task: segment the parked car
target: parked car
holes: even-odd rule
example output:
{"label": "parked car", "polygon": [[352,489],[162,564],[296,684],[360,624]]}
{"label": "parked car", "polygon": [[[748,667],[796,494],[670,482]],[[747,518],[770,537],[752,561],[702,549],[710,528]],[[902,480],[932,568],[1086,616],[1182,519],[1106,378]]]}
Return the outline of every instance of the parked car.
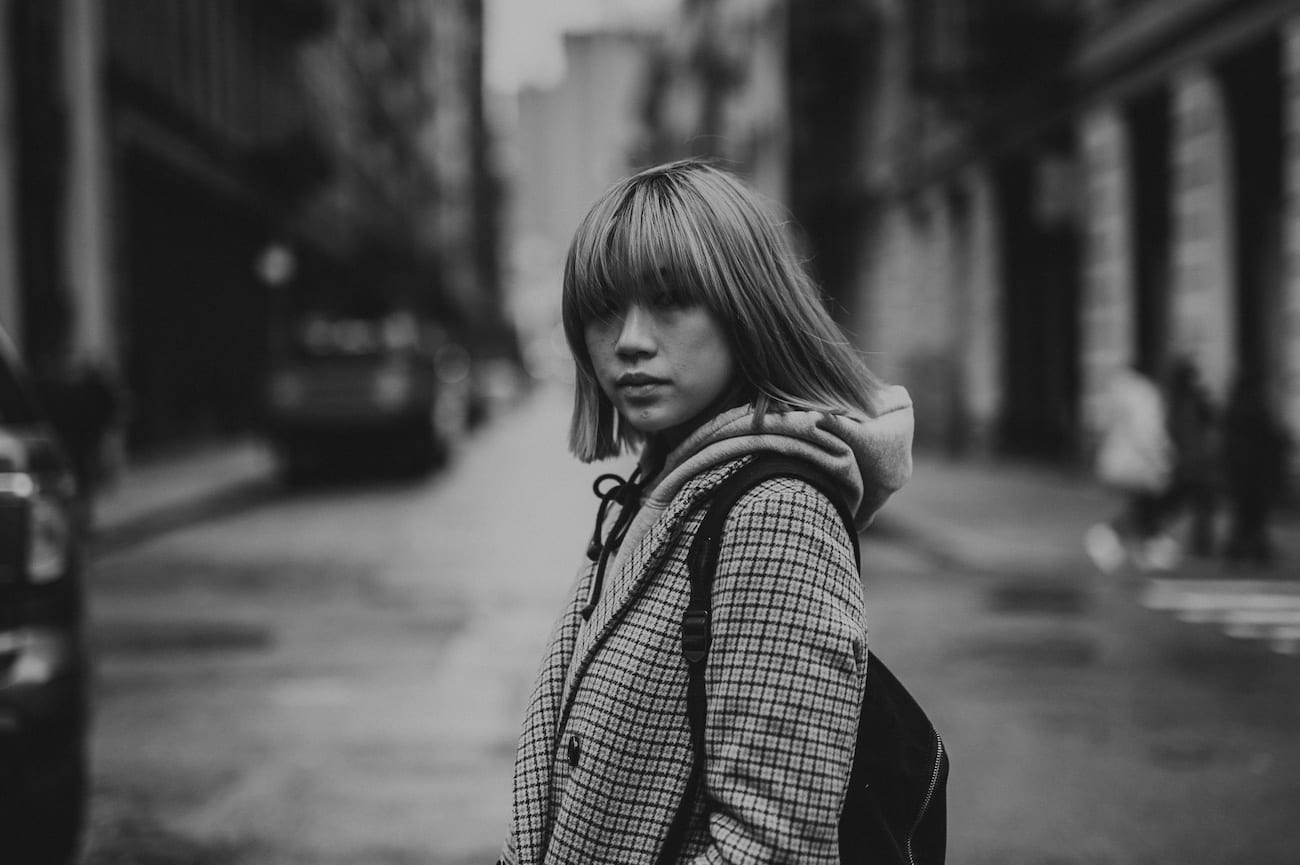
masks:
{"label": "parked car", "polygon": [[412,317],[397,314],[380,318],[309,316],[294,329],[287,347],[273,356],[266,403],[268,433],[290,480],[302,479],[321,470],[342,467],[356,468],[361,459],[389,464],[416,472],[429,471],[445,458],[447,443],[439,418],[440,383],[435,358],[421,343],[418,326]]}
{"label": "parked car", "polygon": [[7,336],[0,329],[0,861],[20,865],[66,865],[76,860],[85,821],[88,771],[87,744],[89,722],[88,659],[82,629],[82,566],[86,521],[70,459],[32,395],[31,385]]}

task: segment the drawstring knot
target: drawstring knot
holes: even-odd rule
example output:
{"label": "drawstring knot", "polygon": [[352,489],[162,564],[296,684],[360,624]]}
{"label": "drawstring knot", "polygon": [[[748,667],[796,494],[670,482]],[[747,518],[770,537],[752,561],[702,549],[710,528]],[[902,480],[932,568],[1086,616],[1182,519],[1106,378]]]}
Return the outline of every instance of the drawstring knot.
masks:
{"label": "drawstring knot", "polygon": [[[584,621],[589,618],[599,599],[610,553],[619,546],[640,504],[641,488],[641,472],[638,467],[626,480],[616,474],[610,473],[600,475],[593,484],[593,491],[600,501],[593,532],[587,551],[587,557],[597,565],[587,601],[581,612]],[[610,504],[618,504],[621,509],[618,516],[606,537],[602,541],[601,532]]]}

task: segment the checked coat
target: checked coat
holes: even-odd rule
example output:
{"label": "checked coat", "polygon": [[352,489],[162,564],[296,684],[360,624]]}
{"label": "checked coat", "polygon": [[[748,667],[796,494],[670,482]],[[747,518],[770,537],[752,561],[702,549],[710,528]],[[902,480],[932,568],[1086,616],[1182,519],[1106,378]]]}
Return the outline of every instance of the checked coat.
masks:
{"label": "checked coat", "polygon": [[[852,761],[867,660],[865,605],[851,542],[831,502],[801,479],[779,478],[764,481],[737,501],[724,528],[713,590],[712,644],[706,669],[707,714],[704,791],[695,804],[680,862],[711,863],[838,863],[838,819]],[[713,489],[748,460],[743,454],[689,474],[639,535],[628,535],[588,621],[581,616],[596,566],[586,565],[552,634],[527,711],[516,759],[513,821],[502,861],[529,865],[654,864],[685,792],[694,756],[686,710],[687,674],[680,646],[680,620],[690,595],[686,556]],[[902,481],[890,476],[884,488],[859,495],[870,512]],[[910,401],[907,408],[905,449],[910,447]]]}

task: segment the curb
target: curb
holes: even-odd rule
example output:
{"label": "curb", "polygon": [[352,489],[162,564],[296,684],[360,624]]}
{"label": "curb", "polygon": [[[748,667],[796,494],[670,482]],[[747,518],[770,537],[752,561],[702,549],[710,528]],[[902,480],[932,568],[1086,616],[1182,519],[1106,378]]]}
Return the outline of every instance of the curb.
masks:
{"label": "curb", "polygon": [[251,478],[214,488],[184,500],[161,505],[154,509],[141,511],[126,518],[102,522],[97,517],[91,531],[88,546],[89,557],[93,559],[143,543],[161,535],[213,518],[235,513],[270,499],[281,490],[277,480],[269,476],[265,478]]}
{"label": "curb", "polygon": [[115,485],[95,502],[88,549],[92,558],[148,540],[159,535],[211,517],[234,512],[267,499],[281,489],[275,460],[266,448],[255,442],[242,442],[127,469]]}

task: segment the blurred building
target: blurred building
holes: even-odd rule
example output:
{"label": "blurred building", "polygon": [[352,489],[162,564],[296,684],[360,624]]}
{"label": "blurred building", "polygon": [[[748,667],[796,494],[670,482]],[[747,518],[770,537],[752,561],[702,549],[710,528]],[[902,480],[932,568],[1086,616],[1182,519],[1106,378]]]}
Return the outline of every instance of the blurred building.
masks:
{"label": "blurred building", "polygon": [[649,53],[659,44],[657,32],[642,27],[622,26],[564,34],[565,75],[553,86],[526,86],[514,97],[510,207],[510,225],[513,296],[512,305],[525,339],[532,343],[534,371],[543,375],[561,372],[548,367],[564,359],[555,353],[550,334],[559,320],[559,290],[563,256],[577,225],[596,198],[638,163],[642,114],[640,89]]}
{"label": "blurred building", "polygon": [[471,341],[482,355],[513,355],[513,324],[505,314],[501,265],[501,243],[504,226],[501,156],[484,86],[484,0],[443,0],[433,15],[430,78],[437,92],[430,137],[422,148],[432,161],[436,183],[437,234],[424,242],[442,251],[443,276],[476,336]]}
{"label": "blurred building", "polygon": [[870,173],[879,164],[867,152],[874,130],[867,123],[872,108],[883,43],[881,14],[871,2],[792,3],[785,0],[713,0],[684,4],[646,74],[645,139],[649,157],[655,161],[705,155],[743,173],[762,193],[787,205],[801,231],[809,262],[827,293],[833,313],[846,324],[859,284],[863,242],[873,216]]}
{"label": "blurred building", "polygon": [[1081,221],[1086,211],[1079,184],[1071,57],[1084,26],[1082,6],[1069,0],[1018,0],[998,4],[968,0],[921,0],[908,5],[878,4],[879,61],[864,122],[873,133],[864,151],[872,162],[867,189],[873,213],[852,321],[885,377],[908,384],[916,400],[920,441],[954,451],[994,452],[1067,460],[1080,454],[1084,299]]}
{"label": "blurred building", "polygon": [[[917,402],[919,439],[958,452],[1001,453],[1069,461],[1087,454],[1108,375],[1127,364],[1159,376],[1176,357],[1192,358],[1220,402],[1240,374],[1261,377],[1294,436],[1300,430],[1300,200],[1296,197],[1300,119],[1300,3],[1262,0],[834,0],[810,4],[765,0],[704,0],[684,6],[667,43],[684,46],[668,71],[651,70],[646,86],[661,97],[646,136],[662,150],[722,155],[769,189],[780,189],[805,231],[811,261],[848,326],[884,377],[909,385]],[[784,81],[775,85],[784,108],[756,107],[749,91],[775,86],[740,61],[760,46],[783,57]],[[757,155],[748,128],[765,126],[772,114],[788,118],[789,134]],[[785,158],[784,182],[771,180],[771,163]]]}
{"label": "blurred building", "polygon": [[[1300,223],[1300,202],[1294,197],[1296,118],[1297,3],[1164,0],[1071,3],[1042,1],[1009,7],[968,2],[917,3],[912,15],[896,22],[911,49],[882,84],[904,108],[882,119],[897,139],[885,152],[896,183],[877,267],[865,282],[864,332],[878,320],[874,341],[916,383],[921,395],[945,393],[928,416],[947,424],[951,444],[1067,459],[1088,452],[1107,381],[1114,370],[1129,364],[1159,379],[1176,358],[1191,358],[1221,405],[1238,375],[1260,377],[1293,431],[1300,430],[1300,276],[1288,226]],[[934,382],[916,375],[914,351],[888,341],[890,334],[917,333],[946,320],[947,335],[933,344]],[[936,305],[908,303],[912,293],[947,299],[954,316],[935,315]]]}
{"label": "blurred building", "polygon": [[50,352],[73,352],[119,372],[132,399],[131,442],[141,448],[256,429],[279,290],[343,285],[409,301],[487,340],[499,330],[492,172],[481,94],[482,0],[101,0],[5,0],[0,5],[0,130],[0,314],[34,360]]}
{"label": "blurred building", "polygon": [[791,153],[792,116],[797,107],[790,94],[789,16],[795,14],[783,0],[726,0],[685,4],[647,70],[644,104],[646,162],[661,162],[693,156],[709,156],[743,168],[753,184],[769,197],[783,201],[789,198],[792,166]]}

